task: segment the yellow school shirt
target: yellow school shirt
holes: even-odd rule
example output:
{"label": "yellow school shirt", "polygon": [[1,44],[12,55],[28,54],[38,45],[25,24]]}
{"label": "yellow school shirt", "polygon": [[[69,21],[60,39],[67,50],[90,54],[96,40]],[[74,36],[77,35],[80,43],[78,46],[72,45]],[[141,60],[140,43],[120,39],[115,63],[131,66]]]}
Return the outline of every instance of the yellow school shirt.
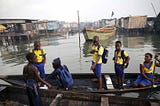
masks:
{"label": "yellow school shirt", "polygon": [[47,55],[46,54],[46,51],[42,49],[38,50],[30,49],[29,51],[30,53],[34,53],[37,57],[37,62],[40,63],[43,61],[43,56]]}
{"label": "yellow school shirt", "polygon": [[[121,55],[121,51],[117,52],[119,53],[115,52],[114,56],[115,60],[115,63],[121,65],[123,64],[123,60]],[[124,56],[127,57],[128,55],[126,51],[124,51]]]}
{"label": "yellow school shirt", "polygon": [[92,48],[92,50],[95,50],[97,52],[94,52],[93,57],[93,62],[97,62],[96,61],[98,57],[99,54],[101,56],[98,62],[98,64],[101,64],[102,62],[102,56],[104,49],[101,45],[99,48],[99,49],[98,51],[98,46],[93,45]]}
{"label": "yellow school shirt", "polygon": [[155,66],[155,62],[153,60],[151,66],[148,70],[147,66],[146,68],[143,61],[141,64],[141,65],[145,67],[143,67],[145,73],[153,73]]}

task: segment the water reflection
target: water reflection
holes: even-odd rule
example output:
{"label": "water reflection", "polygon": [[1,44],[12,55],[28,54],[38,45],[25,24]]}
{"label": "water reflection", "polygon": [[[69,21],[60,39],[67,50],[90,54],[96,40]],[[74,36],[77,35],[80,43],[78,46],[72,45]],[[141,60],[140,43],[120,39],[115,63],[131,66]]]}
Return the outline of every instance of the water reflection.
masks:
{"label": "water reflection", "polygon": [[144,37],[135,37],[137,36],[133,37],[132,36],[130,37],[126,37],[124,38],[123,43],[124,47],[131,48],[143,48],[144,46]]}
{"label": "water reflection", "polygon": [[[13,63],[12,67],[13,66],[14,66],[22,64],[26,62],[25,56],[29,49],[33,48],[33,44],[34,40],[31,41],[24,40],[20,41],[15,40],[14,42],[7,42],[5,41],[1,43],[0,47],[1,57],[4,64],[11,64]],[[60,45],[60,42],[59,44],[58,39],[66,39],[66,37],[58,36],[54,37],[43,37],[38,39],[34,39],[36,40],[40,40],[42,46],[56,45]]]}
{"label": "water reflection", "polygon": [[152,43],[154,50],[152,50],[156,53],[160,53],[160,35],[156,35],[152,36]]}
{"label": "water reflection", "polygon": [[[84,44],[83,51],[84,57],[86,57],[90,56],[90,52],[92,45],[92,41],[86,41]],[[100,41],[101,45],[106,48],[109,47],[109,46],[115,38],[115,36],[113,36],[108,39]]]}
{"label": "water reflection", "polygon": [[[126,72],[138,72],[139,74],[139,65],[143,60],[144,62],[144,54],[148,52],[154,55],[155,53],[159,52],[160,48],[159,42],[160,38],[160,36],[158,35],[151,34],[148,34],[144,35],[119,35],[118,34],[117,39],[122,41],[123,45],[123,49],[126,50],[131,58],[129,67],[126,70]],[[158,70],[155,71],[158,72]]]}
{"label": "water reflection", "polygon": [[[74,35],[70,35],[42,37],[40,39],[42,46],[42,48],[46,50],[47,52],[47,62],[45,67],[47,73],[50,73],[53,69],[51,65],[52,60],[57,57],[61,57],[62,63],[67,64],[71,71],[71,72],[75,73],[80,72],[84,73],[88,73],[90,72],[89,68],[91,63],[92,58],[89,52],[90,52],[92,44],[92,42],[85,42],[85,40],[82,34],[81,35],[80,49],[79,46],[79,41],[78,34]],[[147,51],[153,54],[159,52],[160,50],[160,36],[151,34],[152,35],[118,35],[113,37],[108,40],[101,41],[101,44],[109,50],[109,59],[107,64],[102,66],[102,72],[114,72],[114,67],[112,59],[115,48],[114,44],[116,40],[121,40],[123,44],[123,49],[127,51],[131,58],[130,64],[126,71],[124,72],[139,72],[139,65],[144,59],[144,55]],[[26,63],[25,55],[31,47],[32,49],[33,47],[33,41],[17,41],[10,45],[8,45],[1,43],[0,44],[0,65],[1,69],[0,74],[21,74],[25,61]]]}
{"label": "water reflection", "polygon": [[90,41],[86,41],[84,44],[83,51],[84,57],[88,57],[90,55],[88,55],[90,52],[92,46],[92,42]]}
{"label": "water reflection", "polygon": [[13,66],[19,65],[24,63],[25,61],[25,55],[27,51],[28,45],[29,47],[28,42],[18,42],[17,41],[18,45],[14,44],[5,46],[3,45],[2,44],[0,50],[1,54],[1,57],[4,64],[9,64],[14,63]]}
{"label": "water reflection", "polygon": [[117,35],[117,39],[121,41],[122,41],[124,47],[129,48],[143,48],[148,45],[149,46],[154,46],[152,47],[156,50],[153,51],[159,51],[160,49],[160,44],[159,46],[160,42],[159,43],[160,39],[160,36],[158,35],[151,34],[148,34],[144,35]]}

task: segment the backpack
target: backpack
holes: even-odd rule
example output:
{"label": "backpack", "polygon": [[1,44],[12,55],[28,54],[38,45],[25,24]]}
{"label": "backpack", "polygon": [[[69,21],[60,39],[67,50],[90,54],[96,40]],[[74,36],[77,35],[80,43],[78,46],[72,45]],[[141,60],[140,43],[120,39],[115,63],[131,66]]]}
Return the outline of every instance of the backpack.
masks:
{"label": "backpack", "polygon": [[[106,48],[102,47],[104,48],[102,56],[102,63],[105,64],[107,63],[108,59],[108,52],[109,52]],[[98,46],[98,50],[99,50],[100,46]]]}
{"label": "backpack", "polygon": [[[123,63],[124,63],[124,61],[126,61],[127,57],[125,57],[125,55],[124,55],[124,50],[121,50],[121,56],[123,60]],[[125,66],[126,69],[128,67],[129,63],[126,64]],[[124,65],[124,64],[123,64]]]}
{"label": "backpack", "polygon": [[64,65],[63,65],[60,70],[60,74],[59,75],[60,81],[63,87],[65,88],[69,88],[74,84],[72,76],[68,70],[68,68]]}

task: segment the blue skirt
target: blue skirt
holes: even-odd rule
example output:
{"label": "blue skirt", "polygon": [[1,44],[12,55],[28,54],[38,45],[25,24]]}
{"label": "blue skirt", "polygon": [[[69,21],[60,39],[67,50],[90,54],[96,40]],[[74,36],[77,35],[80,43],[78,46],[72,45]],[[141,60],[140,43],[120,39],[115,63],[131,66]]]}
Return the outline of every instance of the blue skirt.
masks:
{"label": "blue skirt", "polygon": [[[137,79],[136,80],[135,82],[134,80],[134,84],[142,84],[146,86],[148,86],[152,84],[152,82],[148,80],[141,75],[138,75]],[[146,73],[146,76],[149,78],[153,78],[153,74],[151,73]]]}

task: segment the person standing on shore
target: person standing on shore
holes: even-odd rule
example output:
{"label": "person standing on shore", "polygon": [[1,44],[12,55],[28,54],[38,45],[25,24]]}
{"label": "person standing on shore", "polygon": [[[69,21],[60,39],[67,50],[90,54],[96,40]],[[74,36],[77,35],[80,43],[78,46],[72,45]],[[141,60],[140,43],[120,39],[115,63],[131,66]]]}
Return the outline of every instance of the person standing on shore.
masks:
{"label": "person standing on shore", "polygon": [[124,77],[125,79],[124,69],[127,68],[130,58],[127,53],[126,51],[122,50],[121,49],[122,46],[121,41],[116,41],[115,46],[115,50],[113,59],[115,66],[114,67],[117,78],[118,86],[119,89],[123,89]]}
{"label": "person standing on shore", "polygon": [[92,64],[90,68],[90,70],[92,70],[98,79],[99,83],[99,90],[103,89],[102,88],[102,77],[101,73],[102,61],[102,56],[104,48],[102,47],[99,41],[99,37],[98,36],[94,36],[93,39],[93,43],[92,48],[90,52],[93,56]]}
{"label": "person standing on shore", "polygon": [[34,44],[34,49],[30,49],[29,52],[30,53],[34,53],[37,57],[37,62],[33,64],[38,68],[38,69],[40,73],[41,78],[43,79],[47,78],[46,77],[44,66],[46,62],[46,52],[43,48],[42,50],[41,47],[40,41],[35,41]]}
{"label": "person standing on shore", "polygon": [[52,86],[41,78],[39,75],[39,71],[38,71],[37,67],[33,66],[35,65],[33,64],[37,62],[36,55],[33,53],[29,53],[26,55],[27,61],[28,59],[28,64],[24,66],[23,71],[23,76],[26,83],[26,89],[29,101],[30,106],[42,106],[41,97],[40,99],[38,88],[38,82],[40,82],[46,85],[47,85],[48,88],[51,88]]}

